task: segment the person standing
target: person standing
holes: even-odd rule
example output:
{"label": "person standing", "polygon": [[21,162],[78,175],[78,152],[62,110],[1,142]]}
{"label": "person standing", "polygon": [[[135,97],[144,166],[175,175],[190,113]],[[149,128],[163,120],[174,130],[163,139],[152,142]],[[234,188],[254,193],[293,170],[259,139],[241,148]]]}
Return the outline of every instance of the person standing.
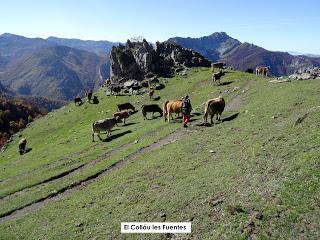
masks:
{"label": "person standing", "polygon": [[182,122],[184,127],[187,127],[187,125],[190,119],[190,115],[192,108],[190,100],[188,94],[182,101],[182,107],[181,112],[182,110]]}

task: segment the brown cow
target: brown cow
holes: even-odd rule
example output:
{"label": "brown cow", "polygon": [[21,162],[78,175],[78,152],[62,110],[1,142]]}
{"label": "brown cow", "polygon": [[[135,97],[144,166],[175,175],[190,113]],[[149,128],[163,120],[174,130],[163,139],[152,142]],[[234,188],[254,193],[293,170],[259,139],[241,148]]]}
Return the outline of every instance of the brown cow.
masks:
{"label": "brown cow", "polygon": [[19,142],[18,148],[19,146],[19,151],[20,155],[24,155],[22,154],[26,153],[26,148],[27,140],[24,138],[22,138]]}
{"label": "brown cow", "polygon": [[219,72],[215,73],[213,73],[212,78],[213,83],[214,83],[218,82],[220,85],[220,81],[221,77],[225,75],[225,73],[220,70]]}
{"label": "brown cow", "polygon": [[149,92],[148,93],[148,94],[150,98],[151,100],[153,96],[155,91],[153,87],[151,87]]}
{"label": "brown cow", "polygon": [[210,99],[205,103],[205,113],[204,117],[205,125],[208,121],[207,120],[209,113],[211,117],[211,124],[213,124],[213,119],[214,115],[216,115],[216,119],[220,121],[221,119],[221,115],[225,107],[225,101],[220,95],[218,98]]}
{"label": "brown cow", "polygon": [[117,112],[113,113],[113,118],[117,118],[121,120],[123,119],[124,124],[125,126],[125,119],[129,118],[129,117],[132,113],[134,111],[130,110],[123,110],[125,111]]}
{"label": "brown cow", "polygon": [[182,104],[182,100],[168,100],[170,101],[166,101],[163,106],[164,118],[166,122],[167,118],[169,123],[170,121],[170,116],[173,120],[172,113],[175,113],[180,114],[181,112]]}
{"label": "brown cow", "polygon": [[256,68],[256,75],[265,76],[266,76],[267,78],[268,74],[270,68],[269,66],[265,67],[263,66],[259,66],[257,67]]}

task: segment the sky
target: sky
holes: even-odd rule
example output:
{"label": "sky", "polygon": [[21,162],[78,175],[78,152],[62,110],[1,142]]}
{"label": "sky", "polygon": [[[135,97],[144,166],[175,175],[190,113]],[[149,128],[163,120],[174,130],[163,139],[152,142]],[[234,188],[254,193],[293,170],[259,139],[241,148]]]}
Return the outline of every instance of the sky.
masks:
{"label": "sky", "polygon": [[159,0],[46,0],[0,0],[0,34],[7,32],[28,37],[40,37],[45,38],[50,36],[96,40],[123,41],[136,36],[142,36],[151,42],[168,40],[168,38],[177,36],[184,37],[199,37],[222,31],[242,42],[253,43],[269,50],[290,51],[306,53],[320,54],[320,0],[269,0],[265,1],[253,0]]}

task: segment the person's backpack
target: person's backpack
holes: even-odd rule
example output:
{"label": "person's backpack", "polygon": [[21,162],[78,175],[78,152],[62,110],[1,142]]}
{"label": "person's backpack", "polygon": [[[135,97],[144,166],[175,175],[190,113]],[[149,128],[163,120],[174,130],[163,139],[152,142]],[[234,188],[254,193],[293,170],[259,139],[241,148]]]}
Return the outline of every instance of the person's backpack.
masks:
{"label": "person's backpack", "polygon": [[190,100],[186,99],[184,101],[183,99],[182,106],[182,111],[185,112],[191,112],[191,105]]}

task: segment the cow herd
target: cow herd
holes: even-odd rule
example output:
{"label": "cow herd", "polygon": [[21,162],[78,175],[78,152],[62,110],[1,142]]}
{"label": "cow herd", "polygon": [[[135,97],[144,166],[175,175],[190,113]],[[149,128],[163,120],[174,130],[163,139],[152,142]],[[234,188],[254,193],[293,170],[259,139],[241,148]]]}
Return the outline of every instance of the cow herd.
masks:
{"label": "cow herd", "polygon": [[[95,133],[101,141],[100,132],[107,132],[107,136],[111,136],[111,129],[119,123],[125,123],[125,119],[130,118],[128,117],[136,112],[135,107],[130,103],[124,103],[122,104],[118,104],[117,107],[119,111],[114,113],[112,118],[108,118],[101,120],[96,121],[92,123],[92,140],[94,143],[94,139]],[[170,122],[173,118],[173,113],[180,115],[182,108],[182,99],[176,99],[174,100],[169,100],[164,103],[162,109],[158,104],[142,105],[141,110],[144,120],[148,119],[147,117],[147,113],[152,113],[152,120],[155,113],[159,113],[160,117],[164,116],[164,120]],[[211,124],[213,124],[213,117],[216,116],[216,120],[221,121],[221,115],[224,110],[225,106],[225,100],[220,96],[217,98],[209,99],[205,104],[204,124],[207,124],[209,122],[207,121],[209,114],[211,119]]]}
{"label": "cow herd", "polygon": [[[136,112],[136,108],[130,103],[125,103],[121,104],[117,104],[118,112],[113,113],[113,116],[114,117],[96,121],[92,123],[92,140],[94,143],[94,137],[96,134],[101,141],[100,132],[106,132],[108,137],[109,135],[110,137],[112,128],[119,123],[125,124],[126,119]],[[147,113],[152,113],[152,120],[155,113],[159,113],[160,117],[164,116],[164,120],[170,122],[173,118],[173,114],[180,115],[182,108],[182,99],[175,99],[173,100],[169,100],[164,103],[162,108],[156,104],[142,105],[141,110],[144,120],[148,119],[147,117]],[[216,116],[216,120],[221,121],[221,115],[224,110],[225,106],[225,100],[220,96],[216,98],[210,99],[205,103],[204,116],[204,123],[207,124],[208,122],[208,118],[210,115],[210,123],[213,124],[213,117]],[[215,84],[217,81],[220,85],[220,79],[225,73],[221,70],[225,68],[225,63],[221,62],[212,64],[212,69],[217,68],[220,70],[218,72],[214,72],[212,76],[212,80]],[[256,67],[256,75],[268,76],[269,67]],[[24,137],[19,143],[19,152],[22,156],[26,151],[26,145],[27,141]],[[94,94],[90,91],[85,94],[88,102],[98,103],[98,98],[92,95]],[[79,106],[83,104],[83,100],[78,97],[74,99],[74,104]],[[152,100],[154,93],[154,88],[150,88],[150,92],[149,90],[148,95]],[[113,89],[111,90],[117,92],[119,89]]]}

